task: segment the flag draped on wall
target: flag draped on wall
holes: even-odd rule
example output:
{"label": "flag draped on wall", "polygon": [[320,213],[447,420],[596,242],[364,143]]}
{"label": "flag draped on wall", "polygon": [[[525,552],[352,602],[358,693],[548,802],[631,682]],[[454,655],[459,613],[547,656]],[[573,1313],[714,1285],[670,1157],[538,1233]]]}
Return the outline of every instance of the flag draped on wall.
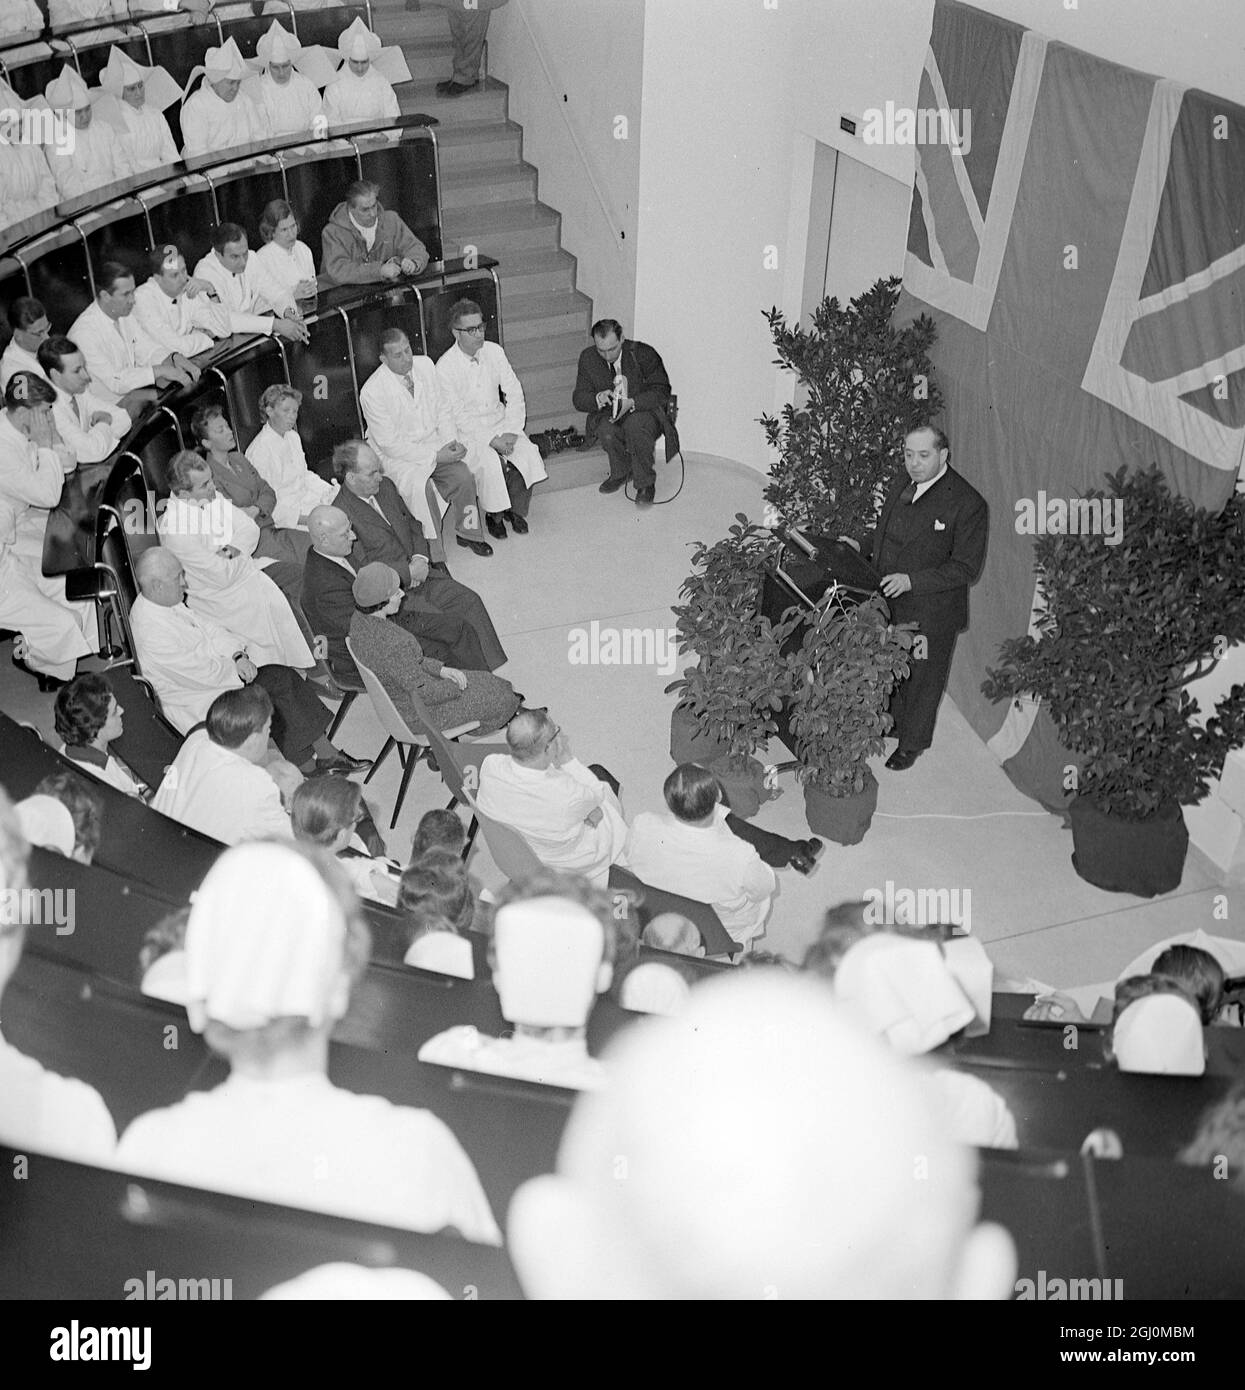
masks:
{"label": "flag draped on wall", "polygon": [[985,495],[992,513],[985,573],[972,592],[971,628],[960,640],[948,691],[1021,788],[1050,805],[1063,802],[1059,771],[1067,761],[1046,718],[1029,702],[992,706],[979,691],[985,669],[997,663],[1000,641],[1030,631],[1035,601],[1032,534],[1018,533],[1018,504],[1040,517],[1043,499],[1075,499],[1120,467],[1159,464],[1174,489],[1200,506],[1218,509],[1231,494],[1245,458],[1245,108],[1108,62],[952,0],[937,0],[914,124],[919,144],[899,321],[928,312],[939,326],[934,358],[955,465]]}

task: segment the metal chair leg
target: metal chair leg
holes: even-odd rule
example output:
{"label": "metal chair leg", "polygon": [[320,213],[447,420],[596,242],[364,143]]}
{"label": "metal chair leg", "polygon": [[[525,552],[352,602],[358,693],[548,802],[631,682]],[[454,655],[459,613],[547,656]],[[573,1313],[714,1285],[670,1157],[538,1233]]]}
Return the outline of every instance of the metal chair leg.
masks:
{"label": "metal chair leg", "polygon": [[377,771],[388,754],[397,745],[395,738],[389,737],[381,751],[373,763],[371,768],[364,778],[365,784],[370,781],[372,777]]}
{"label": "metal chair leg", "polygon": [[327,733],[327,740],[332,742],[359,692],[353,691],[346,691],[334,716]]}
{"label": "metal chair leg", "polygon": [[390,828],[395,828],[411,777],[416,767],[422,759],[423,750],[413,745],[409,746],[404,749],[399,745],[401,755],[405,751],[404,769],[399,790],[395,802]]}

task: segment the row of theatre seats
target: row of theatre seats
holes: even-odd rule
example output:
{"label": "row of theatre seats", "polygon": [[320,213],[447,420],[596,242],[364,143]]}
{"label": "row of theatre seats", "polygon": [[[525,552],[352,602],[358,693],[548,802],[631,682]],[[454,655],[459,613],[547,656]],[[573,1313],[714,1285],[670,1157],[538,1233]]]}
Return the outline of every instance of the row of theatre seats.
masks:
{"label": "row of theatre seats", "polygon": [[[989,1036],[949,1043],[943,1059],[987,1081],[1004,1095],[1018,1123],[1019,1153],[982,1153],[983,1215],[1009,1228],[1020,1247],[1020,1277],[1121,1279],[1125,1298],[1240,1297],[1245,1291],[1245,1214],[1229,1184],[1173,1161],[1204,1109],[1224,1095],[1240,1062],[1240,1043],[1226,1030],[1208,1030],[1208,1075],[1195,1079],[1122,1075],[1104,1063],[1095,1033],[1083,1030],[1073,1050],[1063,1030],[1024,1025],[1016,998],[999,994]],[[227,1070],[189,1029],[183,1009],[141,995],[137,951],[148,928],[186,901],[222,847],[103,785],[103,839],[91,867],[36,850],[30,863],[33,888],[74,891],[73,931],[58,934],[50,913],[29,929],[26,952],[4,999],[5,1037],[50,1068],[96,1086],[122,1129],[137,1115],[223,1081]],[[343,1259],[420,1268],[453,1292],[511,1298],[518,1290],[505,1255],[447,1239],[404,1235],[39,1159],[34,1182],[5,1185],[0,1296],[117,1297],[133,1269],[180,1269],[233,1278],[235,1298],[251,1295],[311,1264]],[[402,965],[405,936],[397,912],[369,903],[373,956],[331,1044],[330,1077],[348,1089],[431,1110],[449,1125],[469,1153],[499,1218],[523,1180],[552,1168],[574,1094],[517,1081],[479,1076],[418,1062],[417,1050],[433,1033],[466,1022],[494,1035],[505,1030],[481,938],[474,938],[476,980],[453,979]],[[0,781],[19,798],[64,761],[32,731],[0,716]],[[591,1017],[588,1046],[595,1055],[632,1016],[602,996]],[[1102,1161],[1078,1151],[1086,1134],[1105,1125],[1121,1135],[1126,1158]],[[55,1255],[73,1238],[90,1254],[68,1269]],[[680,966],[708,976],[726,967],[679,957]]]}

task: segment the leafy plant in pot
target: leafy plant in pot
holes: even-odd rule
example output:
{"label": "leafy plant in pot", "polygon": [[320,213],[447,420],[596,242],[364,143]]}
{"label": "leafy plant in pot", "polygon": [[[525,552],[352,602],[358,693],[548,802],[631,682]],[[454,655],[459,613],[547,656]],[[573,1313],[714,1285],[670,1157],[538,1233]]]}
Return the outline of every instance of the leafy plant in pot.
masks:
{"label": "leafy plant in pot", "polygon": [[942,406],[930,355],[937,333],[935,322],[925,314],[898,328],[891,323],[901,287],[898,277],[879,280],[844,307],[829,297],[816,308],[809,329],[788,328],[784,315],[775,307],[765,314],[778,356],[775,363],[799,376],[800,399],[784,407],[779,416],[763,415],[760,420],[770,447],[777,452],[764,498],[789,522],[818,535],[862,534],[871,529],[887,491],[896,481],[904,481],[903,442],[906,434],[937,416]]}
{"label": "leafy plant in pot", "polygon": [[1028,693],[1042,700],[1065,747],[1083,759],[1069,812],[1074,842],[1073,864],[1079,875],[1103,889],[1152,896],[1179,886],[1189,841],[1180,807],[1201,802],[1231,749],[1245,741],[1245,685],[1235,685],[1205,720],[1186,686],[1210,671],[1229,646],[1245,638],[1245,499],[1237,492],[1216,515],[1172,494],[1161,472],[1156,468],[1108,475],[1108,494],[1092,489],[1080,506],[1082,516],[1123,519],[1119,544],[1103,534],[1042,535],[1034,548],[1046,608],[1037,637],[1012,638],[1001,645],[1002,666],[988,671],[982,691],[995,702]]}
{"label": "leafy plant in pot", "polygon": [[695,761],[711,769],[721,780],[734,813],[743,816],[755,815],[762,802],[778,793],[765,783],[764,769],[754,754],[779,731],[775,717],[790,694],[792,675],[782,650],[802,621],[795,609],[788,610],[776,625],[758,612],[762,577],[778,546],[766,530],[740,513],[727,536],[710,546],[698,542],[693,555],[694,571],[680,589],[684,602],[674,608],[681,648],[698,656],[698,663],[665,689],[679,696],[672,719],[671,753],[676,762]]}
{"label": "leafy plant in pot", "polygon": [[810,830],[844,845],[858,843],[869,828],[877,799],[877,783],[866,760],[883,752],[883,739],[893,723],[887,710],[896,682],[908,675],[913,636],[911,625],[893,626],[885,599],[876,593],[855,607],[842,601],[833,592],[817,623],[808,622],[800,649],[787,658],[794,690],[791,723]]}

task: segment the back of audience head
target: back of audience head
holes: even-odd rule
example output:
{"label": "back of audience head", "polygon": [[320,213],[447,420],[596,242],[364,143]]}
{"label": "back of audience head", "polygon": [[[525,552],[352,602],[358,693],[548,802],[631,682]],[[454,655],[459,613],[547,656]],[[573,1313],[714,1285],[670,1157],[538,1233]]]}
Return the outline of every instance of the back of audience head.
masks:
{"label": "back of audience head", "polygon": [[556,734],[556,726],[545,712],[523,708],[513,716],[506,728],[506,740],[508,749],[516,762],[529,764],[540,761],[545,755]]}
{"label": "back of audience head", "polygon": [[1154,1074],[1202,1075],[1205,1067],[1205,1049],[1198,1001],[1183,982],[1154,973],[1143,976],[1132,976],[1116,983],[1112,1027],[1104,1045],[1104,1053],[1121,1071]]}
{"label": "back of audience head", "polygon": [[187,906],[170,913],[158,921],[145,934],[139,951],[139,969],[143,975],[159,960],[173,952],[183,950],[191,908]]}
{"label": "back of audience head", "polygon": [[869,904],[862,900],[844,902],[827,909],[820,937],[807,949],[802,966],[805,972],[816,975],[832,984],[839,965],[849,949],[874,929],[866,922],[865,912]]}
{"label": "back of audience head", "polygon": [[291,822],[296,840],[319,846],[334,854],[347,847],[364,809],[362,789],[355,783],[344,777],[327,774],[306,779],[295,791],[291,803]]}
{"label": "back of audience head", "polygon": [[209,870],[192,904],[185,941],[189,1021],[213,1049],[244,1071],[260,1072],[286,1055],[309,1061],[306,1070],[323,1070],[327,1063],[327,1038],[348,1007],[351,987],[365,969],[371,950],[370,935],[356,896],[343,870],[333,857],[310,845],[288,842],[250,842],[227,850]]}
{"label": "back of audience head", "polygon": [[48,381],[32,372],[18,370],[10,379],[4,393],[4,403],[7,410],[16,417],[23,411],[50,407],[56,400],[56,390]]}
{"label": "back of audience head", "polygon": [[57,692],[54,710],[54,725],[57,734],[68,747],[84,747],[92,744],[109,720],[115,697],[107,678],[100,673],[88,672],[77,676]]}
{"label": "back of audience head", "polygon": [[219,746],[242,754],[256,761],[266,750],[274,711],[271,699],[266,690],[257,683],[234,690],[225,691],[212,702],[205,721],[208,738]]}
{"label": "back of audience head", "polygon": [[[509,1250],[529,1297],[611,1299],[1005,1298],[1013,1293],[1017,1259],[1010,1237],[997,1226],[978,1226],[974,1156],[954,1140],[924,1075],[850,1023],[819,987],[774,971],[725,974],[695,988],[681,1017],[651,1020],[623,1031],[609,1047],[606,1086],[579,1098],[560,1147],[556,1175],[534,1178],[518,1191],[510,1207]],[[626,1155],[626,1181],[618,1181],[618,1155]]]}
{"label": "back of audience head", "polygon": [[190,450],[182,450],[173,455],[166,467],[166,475],[170,491],[175,494],[190,493],[195,488],[200,477],[206,473],[210,476],[210,465],[201,454]]}
{"label": "back of audience head", "polygon": [[409,859],[412,864],[431,850],[442,849],[460,855],[465,847],[466,832],[461,820],[451,809],[434,808],[422,816],[412,841]]}
{"label": "back of audience head", "polygon": [[722,799],[721,785],[713,773],[695,763],[684,763],[677,766],[668,776],[663,786],[663,793],[667,806],[677,819],[688,824],[707,822]]}
{"label": "back of audience head", "polygon": [[699,930],[691,920],[678,913],[668,912],[655,915],[643,929],[642,944],[650,948],[689,956],[704,957],[705,949]]}
{"label": "back of audience head", "polygon": [[[583,1030],[597,995],[610,988],[620,943],[611,897],[580,875],[541,868],[520,884],[510,883],[499,896],[490,926],[489,958],[504,1018],[518,1026],[531,1029],[562,1028]],[[628,955],[634,943],[626,942]]]}
{"label": "back of audience head", "polygon": [[48,797],[58,802],[68,811],[72,821],[74,841],[72,853],[68,857],[89,865],[98,849],[101,834],[103,802],[82,777],[66,769],[51,774],[43,779],[34,790],[32,797]]}
{"label": "back of audience head", "polygon": [[1157,957],[1151,967],[1151,973],[1174,980],[1184,985],[1196,999],[1203,1025],[1212,1024],[1223,1006],[1226,977],[1223,968],[1215,957],[1203,949],[1186,944],[1171,945]]}
{"label": "back of audience head", "polygon": [[430,930],[444,930],[459,934],[470,929],[474,918],[475,902],[464,864],[456,854],[443,850],[432,850],[403,871],[398,890],[397,909],[407,917],[412,928],[410,942]]}

